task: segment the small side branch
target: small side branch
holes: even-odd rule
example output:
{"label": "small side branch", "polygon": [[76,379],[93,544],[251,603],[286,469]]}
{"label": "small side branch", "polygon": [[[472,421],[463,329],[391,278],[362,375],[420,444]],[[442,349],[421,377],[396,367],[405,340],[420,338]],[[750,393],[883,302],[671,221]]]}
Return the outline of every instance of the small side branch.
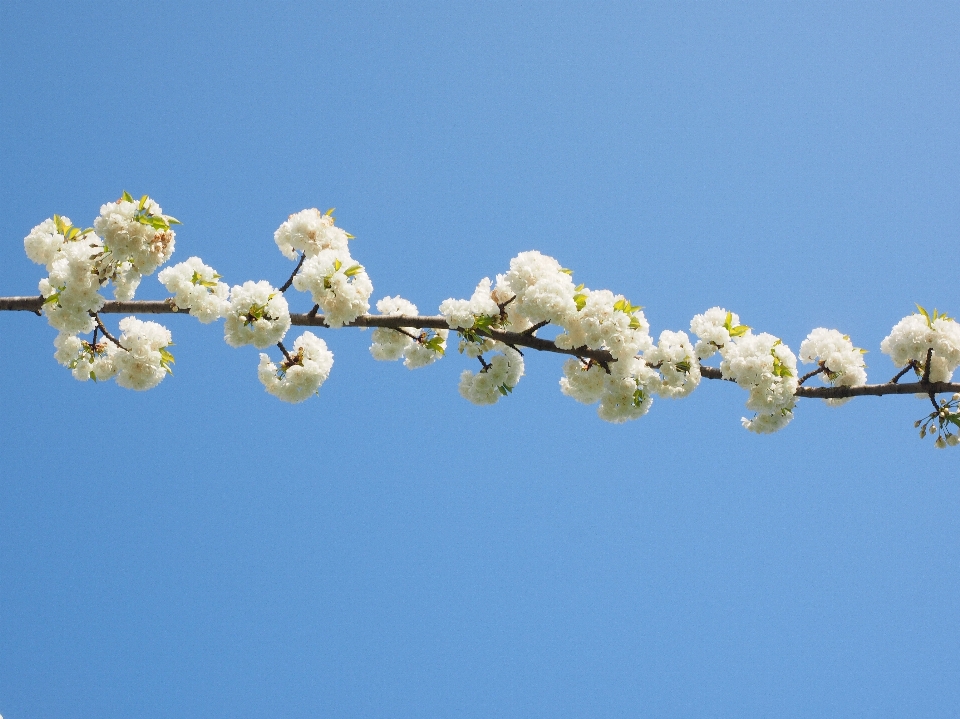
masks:
{"label": "small side branch", "polygon": [[550,324],[550,320],[545,320],[540,322],[521,332],[521,334],[526,335],[534,335],[537,331],[545,326]]}
{"label": "small side branch", "polygon": [[97,327],[103,335],[117,347],[122,347],[118,341],[106,328],[100,318],[98,313],[91,313],[91,315],[95,320]]}
{"label": "small side branch", "polygon": [[890,384],[895,384],[905,375],[912,369],[916,369],[918,365],[915,360],[911,360],[907,365],[890,380]]}
{"label": "small side branch", "polygon": [[804,375],[800,378],[798,382],[798,386],[802,386],[806,381],[819,374],[826,372],[826,368],[823,364],[817,369],[812,371]]}
{"label": "small side branch", "polygon": [[305,253],[301,253],[299,260],[289,279],[279,288],[281,293],[285,293],[292,285],[294,279],[300,270],[305,260]]}

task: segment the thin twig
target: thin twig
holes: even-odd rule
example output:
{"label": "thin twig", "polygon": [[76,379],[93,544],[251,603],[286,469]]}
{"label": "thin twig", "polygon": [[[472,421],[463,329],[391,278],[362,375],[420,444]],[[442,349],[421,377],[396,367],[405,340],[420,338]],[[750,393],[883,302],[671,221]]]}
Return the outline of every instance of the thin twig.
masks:
{"label": "thin twig", "polygon": [[320,305],[319,304],[315,304],[313,308],[308,312],[306,316],[311,318],[316,317],[318,311],[320,307]]}
{"label": "thin twig", "polygon": [[289,364],[293,364],[293,360],[285,347],[282,342],[277,342],[277,346],[281,351]]}
{"label": "thin twig", "polygon": [[285,293],[289,289],[292,284],[295,277],[300,270],[305,260],[305,253],[301,253],[298,263],[292,273],[288,280],[279,288],[281,293]]}
{"label": "thin twig", "polygon": [[106,338],[118,347],[122,347],[116,338],[112,335],[108,331],[101,320],[98,313],[93,313],[92,311],[91,315],[95,320],[97,326]]}
{"label": "thin twig", "polygon": [[395,328],[390,328],[416,341],[420,341],[420,337],[409,332],[402,328],[394,327]]}
{"label": "thin twig", "polygon": [[812,371],[804,375],[800,378],[798,382],[798,386],[802,386],[805,382],[818,374],[823,373],[827,371],[825,366],[821,365],[818,369]]}
{"label": "thin twig", "polygon": [[534,335],[538,330],[547,325],[550,324],[550,320],[544,320],[532,326],[521,332],[521,334],[526,335]]}
{"label": "thin twig", "polygon": [[917,365],[916,360],[911,360],[907,365],[890,380],[890,384],[896,384],[906,373],[912,369],[916,369]]}

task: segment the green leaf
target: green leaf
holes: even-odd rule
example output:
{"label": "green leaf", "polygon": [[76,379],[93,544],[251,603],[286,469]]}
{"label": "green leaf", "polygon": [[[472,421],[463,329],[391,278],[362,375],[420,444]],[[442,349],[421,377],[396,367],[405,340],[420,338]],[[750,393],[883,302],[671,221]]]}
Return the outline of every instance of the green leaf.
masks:
{"label": "green leaf", "polygon": [[690,371],[691,367],[691,363],[685,360],[677,362],[675,366],[679,370],[685,373]]}
{"label": "green leaf", "polygon": [[573,299],[575,303],[577,310],[579,311],[583,310],[586,304],[587,298],[588,297],[584,294],[579,293],[574,295]]}
{"label": "green leaf", "polygon": [[339,259],[335,259],[334,264],[334,272],[339,271],[342,266],[342,264],[340,260]]}
{"label": "green leaf", "polygon": [[445,355],[445,350],[443,346],[443,338],[438,334],[436,334],[422,344],[427,348],[441,355]]}
{"label": "green leaf", "polygon": [[504,383],[498,387],[499,392],[504,396],[509,395],[513,390],[515,388]]}
{"label": "green leaf", "polygon": [[148,199],[148,195],[144,194],[139,200],[138,209],[142,211],[144,208]]}
{"label": "green leaf", "polygon": [[565,268],[561,268],[561,272],[571,276],[573,275],[573,270],[571,269]]}
{"label": "green leaf", "polygon": [[98,381],[95,372],[91,370],[89,374],[89,378],[96,382]]}
{"label": "green leaf", "polygon": [[360,273],[363,269],[362,265],[356,264],[349,268],[344,271],[344,274],[348,277],[352,277]]}
{"label": "green leaf", "polygon": [[123,201],[134,202],[134,199],[125,189],[122,194],[121,199]]}
{"label": "green leaf", "polygon": [[326,211],[325,216],[333,217],[333,214],[335,210],[335,208],[331,207]]}
{"label": "green leaf", "polygon": [[182,222],[171,216],[167,215],[164,216],[168,226],[175,224],[182,224]]}

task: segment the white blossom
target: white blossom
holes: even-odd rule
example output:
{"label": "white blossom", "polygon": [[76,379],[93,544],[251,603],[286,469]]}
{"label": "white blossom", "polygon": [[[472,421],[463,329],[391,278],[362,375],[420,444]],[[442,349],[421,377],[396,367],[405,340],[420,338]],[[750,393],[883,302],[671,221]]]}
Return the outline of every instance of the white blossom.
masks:
{"label": "white blossom", "polygon": [[117,372],[115,359],[118,349],[114,344],[105,338],[96,344],[81,340],[78,336],[64,333],[60,333],[54,341],[56,349],[55,358],[60,364],[71,369],[73,375],[77,380],[84,381],[91,379],[95,381],[103,381],[112,378]]}
{"label": "white blossom", "polygon": [[116,382],[122,387],[138,390],[146,390],[156,386],[167,374],[172,372],[169,366],[173,359],[166,348],[172,344],[172,338],[168,329],[158,323],[138,320],[134,317],[124,317],[119,323],[122,333],[118,340],[124,351],[117,352],[114,358],[115,365],[118,371]]}
{"label": "white blossom", "polygon": [[742,425],[750,431],[760,434],[765,434],[777,432],[788,424],[793,418],[793,414],[792,409],[783,408],[783,409],[771,412],[759,412],[751,420],[745,417],[741,419]]}
{"label": "white blossom", "polygon": [[[823,370],[821,374],[831,386],[855,386],[864,385],[867,380],[862,350],[854,347],[849,337],[834,329],[816,328],[810,332],[801,344],[799,350],[800,359],[807,364],[819,361]],[[838,406],[850,400],[849,398],[823,400],[829,405]]]}
{"label": "white blossom", "polygon": [[258,371],[258,376],[266,391],[284,401],[292,403],[299,403],[314,395],[329,376],[334,359],[325,342],[308,331],[304,331],[294,342],[290,358],[283,361],[278,368],[266,353],[261,353]]}
{"label": "white blossom", "polygon": [[176,220],[163,214],[161,208],[154,200],[145,197],[138,202],[126,196],[118,201],[104,204],[100,209],[100,214],[94,222],[94,229],[101,236],[117,264],[128,260],[141,275],[149,275],[170,258],[175,247],[175,233],[170,227]]}
{"label": "white blossom", "polygon": [[[375,359],[383,361],[393,361],[404,357],[404,365],[409,369],[416,369],[430,364],[442,357],[445,350],[448,330],[420,330],[413,328],[396,329],[380,327],[373,331],[370,352]],[[382,298],[376,305],[380,314],[387,316],[417,316],[419,312],[415,304],[399,296]]]}
{"label": "white blossom", "polygon": [[443,357],[446,349],[449,331],[444,329],[425,330],[420,333],[417,341],[408,346],[404,353],[404,366],[411,370],[420,368],[431,364]]}
{"label": "white blossom", "polygon": [[199,257],[191,257],[186,261],[164,269],[158,275],[158,279],[174,297],[174,302],[179,309],[189,309],[190,314],[206,324],[226,315],[230,307],[229,296],[229,286],[220,281],[220,275],[212,268],[203,263]]}
{"label": "white blossom", "polygon": [[307,258],[293,281],[293,285],[297,290],[310,292],[313,300],[322,310],[328,325],[334,329],[352,322],[358,317],[366,313],[369,308],[369,299],[373,291],[373,285],[363,267],[352,259],[347,249],[323,249],[317,254]]}
{"label": "white blossom", "polygon": [[[402,331],[390,328],[375,328],[372,334],[370,350],[371,354],[376,360],[385,361],[393,361],[401,359],[416,340],[409,335],[414,331],[409,329]],[[392,297],[387,296],[378,301],[376,306],[381,315],[394,316],[417,316],[418,312],[416,305],[400,296]]]}
{"label": "white blossom", "polygon": [[495,317],[499,319],[500,309],[491,296],[491,280],[485,277],[480,282],[469,300],[455,299],[451,298],[443,301],[440,306],[440,312],[452,329],[464,328],[468,329],[474,326],[477,316],[486,317]]}
{"label": "white blossom", "polygon": [[616,360],[634,357],[637,353],[650,349],[652,341],[649,335],[649,327],[639,307],[634,307],[621,295],[614,295],[610,290],[582,290],[586,295],[582,309],[565,319],[561,325],[566,331],[554,340],[557,346],[566,350],[584,346],[593,349],[607,349]]}
{"label": "white blossom", "polygon": [[571,358],[566,361],[563,366],[564,377],[559,380],[562,393],[584,404],[592,404],[599,401],[604,389],[606,372],[598,363],[585,363],[578,359]]}
{"label": "white blossom", "polygon": [[740,324],[739,316],[720,307],[714,307],[701,314],[697,314],[690,322],[690,332],[699,338],[695,346],[695,352],[700,359],[706,359],[712,356],[731,340],[731,331],[734,336],[740,336],[749,332],[749,328]]}
{"label": "white blossom", "polygon": [[644,361],[659,372],[658,381],[651,384],[651,388],[656,394],[666,398],[680,398],[688,396],[698,385],[701,379],[700,363],[686,333],[663,330],[660,335],[658,345],[645,352]]}
{"label": "white blossom", "polygon": [[510,270],[504,275],[498,276],[498,287],[505,291],[508,287],[516,298],[510,308],[522,315],[533,325],[545,320],[561,325],[578,311],[574,297],[576,293],[574,284],[570,275],[555,259],[535,251],[522,252],[510,261]]}
{"label": "white blossom", "polygon": [[721,350],[722,360],[720,368],[723,378],[735,380],[738,385],[750,392],[746,407],[762,414],[771,414],[770,418],[758,418],[744,422],[744,426],[755,432],[775,431],[786,425],[792,418],[792,410],[796,402],[795,393],[798,385],[796,357],[782,341],[772,335],[765,333],[755,334],[747,333],[726,343]]}
{"label": "white blossom", "polygon": [[348,243],[350,235],[334,224],[334,219],[330,213],[324,214],[314,207],[291,215],[275,232],[274,238],[278,247],[285,256],[292,260],[297,259],[297,251],[305,253],[307,258],[313,257],[325,250],[332,250],[349,256]]}
{"label": "white blossom", "polygon": [[287,302],[282,293],[265,281],[247,281],[242,285],[233,287],[230,294],[230,305],[227,311],[224,330],[226,343],[234,347],[250,344],[262,349],[280,342],[291,325],[291,321]]}
{"label": "white blossom", "polygon": [[648,367],[642,359],[635,357],[629,357],[614,363],[604,377],[604,386],[597,412],[600,419],[613,423],[621,423],[639,418],[648,412],[653,402],[651,386],[655,384],[658,379],[655,371]]}
{"label": "white blossom", "polygon": [[922,375],[926,362],[928,350],[932,349],[929,381],[934,382],[950,382],[955,369],[960,365],[960,325],[952,319],[935,313],[934,317],[929,316],[924,309],[923,314],[913,314],[904,318],[893,327],[890,334],[880,343],[881,351],[890,356],[896,366],[903,367],[914,361],[919,363],[920,370],[917,375]]}
{"label": "white blossom", "polygon": [[[64,236],[59,230],[53,218],[48,218],[38,225],[34,227],[24,240],[24,248],[29,259],[35,263],[47,266],[48,273],[52,268],[51,266],[65,240]],[[72,227],[72,223],[68,217],[61,217],[63,225],[67,227]]]}
{"label": "white blossom", "polygon": [[102,252],[102,244],[96,235],[89,233],[79,236],[76,240],[63,243],[50,264],[50,275],[39,282],[39,289],[45,299],[43,310],[52,326],[59,330],[70,334],[91,332],[96,324],[89,313],[99,311],[106,299],[99,293],[101,282],[96,266],[97,259]]}
{"label": "white blossom", "polygon": [[501,397],[510,394],[524,372],[524,364],[522,356],[516,351],[504,346],[502,353],[493,354],[487,365],[481,371],[474,373],[469,370],[464,370],[461,375],[458,390],[464,398],[477,405],[488,405],[497,403]]}

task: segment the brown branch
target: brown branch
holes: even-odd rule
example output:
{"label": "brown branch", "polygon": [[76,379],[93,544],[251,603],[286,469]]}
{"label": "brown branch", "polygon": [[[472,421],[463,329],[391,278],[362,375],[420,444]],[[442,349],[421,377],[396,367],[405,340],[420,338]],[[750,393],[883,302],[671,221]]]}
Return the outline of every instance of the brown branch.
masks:
{"label": "brown branch", "polygon": [[116,346],[122,348],[122,347],[118,341],[106,328],[100,318],[98,313],[90,313],[95,320],[97,326],[103,335]]}
{"label": "brown branch", "polygon": [[390,328],[416,341],[420,341],[420,337],[409,332],[404,329],[397,327],[393,328]]}
{"label": "brown branch", "polygon": [[547,325],[550,324],[550,320],[544,320],[536,324],[520,333],[526,335],[534,335],[538,330]]}
{"label": "brown branch", "polygon": [[301,253],[299,261],[288,280],[282,285],[279,289],[281,293],[285,293],[289,289],[292,284],[294,279],[300,270],[305,260],[305,253]]}
{"label": "brown branch", "polygon": [[827,371],[825,366],[821,365],[818,369],[809,372],[801,377],[798,382],[798,386],[803,385],[805,382],[818,374],[823,373]]}
{"label": "brown branch", "polygon": [[911,360],[907,365],[890,380],[890,384],[896,384],[906,373],[912,369],[916,369],[917,365],[916,360]]}
{"label": "brown branch", "polygon": [[[799,387],[795,393],[798,398],[840,399],[850,397],[919,394],[960,393],[960,383],[934,382],[919,382],[902,384],[892,381],[884,384],[855,386],[823,387]],[[512,332],[491,329],[481,332],[485,336],[503,343],[559,354],[589,359],[605,367],[615,361],[609,351],[590,349],[585,347],[566,349],[557,347],[552,341],[521,332]],[[387,327],[395,329],[451,329],[442,316],[362,315],[346,327]],[[147,301],[107,302],[98,314],[175,314],[181,311],[169,301]],[[0,311],[23,311],[38,312],[43,304],[43,297],[0,297]],[[307,313],[291,314],[292,325],[327,327],[324,315]],[[719,368],[701,366],[701,376],[707,379],[733,381],[723,377]],[[899,380],[913,365],[908,365],[894,380]],[[100,322],[101,330],[108,338],[116,342],[105,330]]]}

